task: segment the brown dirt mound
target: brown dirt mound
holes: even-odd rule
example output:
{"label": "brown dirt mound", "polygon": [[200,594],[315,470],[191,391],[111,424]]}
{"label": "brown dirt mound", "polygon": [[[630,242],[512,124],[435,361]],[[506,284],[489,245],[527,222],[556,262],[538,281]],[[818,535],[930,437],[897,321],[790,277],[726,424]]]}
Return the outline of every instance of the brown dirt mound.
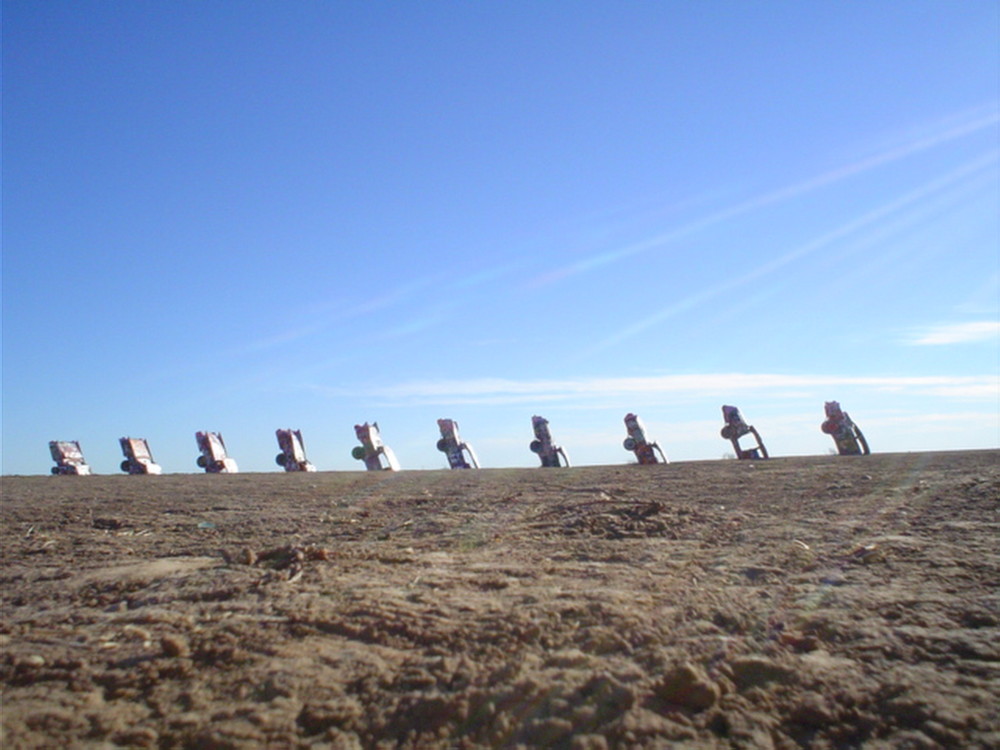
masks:
{"label": "brown dirt mound", "polygon": [[1000,747],[1000,551],[1000,452],[975,452],[681,463],[668,465],[434,472],[4,478],[0,533],[3,565],[0,592],[2,747],[101,746],[177,748],[311,747],[358,748],[603,747]]}

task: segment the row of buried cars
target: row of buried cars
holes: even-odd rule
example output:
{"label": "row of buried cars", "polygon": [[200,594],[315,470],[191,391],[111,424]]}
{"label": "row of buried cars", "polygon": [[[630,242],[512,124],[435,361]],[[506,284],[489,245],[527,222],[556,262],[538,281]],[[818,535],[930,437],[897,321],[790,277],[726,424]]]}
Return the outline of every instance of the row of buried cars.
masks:
{"label": "row of buried cars", "polygon": [[[735,457],[744,460],[762,460],[770,457],[758,430],[746,422],[736,407],[725,404],[722,408],[724,424],[720,435],[732,444]],[[825,403],[826,420],[821,425],[822,431],[832,437],[840,455],[867,455],[871,452],[863,433],[836,401]],[[352,457],[363,462],[369,471],[399,470],[400,466],[392,450],[383,442],[377,423],[366,423],[354,426],[359,445],[352,450]],[[471,445],[461,438],[457,421],[450,419],[437,419],[441,436],[436,447],[445,454],[451,469],[471,469],[481,467]],[[236,473],[238,468],[235,460],[228,455],[222,435],[216,432],[196,432],[199,455],[195,463],[207,473]],[[636,414],[628,413],[624,419],[627,434],[622,447],[634,454],[639,464],[668,463],[667,457],[659,444],[649,438],[642,422]],[[316,472],[316,467],[307,459],[301,430],[277,429],[276,436],[280,451],[275,462],[287,472]],[[570,463],[566,450],[553,440],[548,420],[539,416],[532,416],[534,438],[529,445],[530,450],[538,456],[542,467],[569,467]],[[154,461],[147,440],[140,438],[123,437],[119,440],[124,458],[119,468],[127,474],[162,474],[162,467]],[[78,441],[50,441],[50,452],[56,464],[50,471],[55,475],[88,475],[92,473]]]}

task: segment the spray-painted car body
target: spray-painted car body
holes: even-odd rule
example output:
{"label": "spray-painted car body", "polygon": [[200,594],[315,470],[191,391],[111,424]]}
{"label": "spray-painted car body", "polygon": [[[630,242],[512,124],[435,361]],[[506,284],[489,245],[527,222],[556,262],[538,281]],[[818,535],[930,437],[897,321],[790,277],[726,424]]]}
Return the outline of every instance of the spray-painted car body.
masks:
{"label": "spray-painted car body", "polygon": [[49,441],[50,454],[57,465],[51,468],[52,475],[77,475],[82,476],[91,475],[91,470],[84,457],[78,441]]}
{"label": "spray-painted car body", "polygon": [[479,469],[479,463],[476,455],[472,447],[461,439],[457,422],[451,419],[437,419],[441,436],[436,445],[437,449],[445,453],[451,469]]}
{"label": "spray-painted car body", "polygon": [[[737,458],[743,460],[768,459],[768,453],[756,428],[747,424],[737,408],[733,406],[723,405],[722,409],[725,425],[721,431],[721,436],[731,442]],[[752,435],[756,443],[755,447],[742,448],[739,440],[747,435]]]}
{"label": "spray-painted car body", "polygon": [[352,456],[356,459],[364,461],[367,471],[378,471],[385,470],[396,471],[400,469],[397,459],[391,449],[383,443],[377,421],[371,424],[365,423],[354,427],[356,435],[361,444],[352,450]]}
{"label": "spray-painted car body", "polygon": [[[663,463],[669,463],[662,449],[657,442],[648,440],[645,427],[640,418],[635,413],[630,413],[623,417],[627,432],[627,436],[623,442],[623,448],[634,453],[639,464],[648,465],[657,464],[661,459]],[[659,452],[659,458],[655,455]]]}
{"label": "spray-painted car body", "polygon": [[538,416],[532,416],[532,426],[535,438],[529,445],[530,450],[539,456],[542,467],[551,467],[570,466],[570,462],[564,449],[553,442],[550,431],[548,419]]}
{"label": "spray-painted car body", "polygon": [[301,431],[288,429],[276,429],[276,438],[281,451],[276,457],[276,463],[287,472],[301,471],[306,472],[315,472],[316,468],[306,457]]}
{"label": "spray-painted car body", "polygon": [[197,465],[207,473],[238,473],[238,468],[234,459],[228,457],[224,441],[220,433],[210,432],[196,432],[197,445],[201,453],[197,460]]}
{"label": "spray-painted car body", "polygon": [[825,433],[831,435],[840,455],[870,455],[870,450],[866,440],[860,429],[841,408],[837,401],[825,402],[825,412],[827,419],[821,424],[821,430]]}
{"label": "spray-painted car body", "polygon": [[162,474],[162,467],[153,460],[147,440],[140,438],[121,437],[119,441],[124,458],[120,465],[122,471],[132,475],[157,475]]}

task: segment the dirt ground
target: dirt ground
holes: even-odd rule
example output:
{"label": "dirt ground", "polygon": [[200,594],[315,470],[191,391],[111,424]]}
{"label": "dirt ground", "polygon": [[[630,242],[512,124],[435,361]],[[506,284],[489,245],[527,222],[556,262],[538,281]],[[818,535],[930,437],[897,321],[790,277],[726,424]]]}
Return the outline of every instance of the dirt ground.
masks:
{"label": "dirt ground", "polygon": [[1000,748],[1000,451],[973,452],[692,462],[667,465],[425,472],[61,477],[6,477],[2,479],[0,629],[3,747],[286,748],[677,747]]}

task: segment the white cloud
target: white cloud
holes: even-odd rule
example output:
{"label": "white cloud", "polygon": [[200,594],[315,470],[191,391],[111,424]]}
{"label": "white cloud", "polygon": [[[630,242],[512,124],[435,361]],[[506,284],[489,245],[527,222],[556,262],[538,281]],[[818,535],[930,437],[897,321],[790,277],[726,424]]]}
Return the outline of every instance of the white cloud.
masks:
{"label": "white cloud", "polygon": [[965,323],[940,325],[932,327],[914,336],[908,343],[923,346],[946,345],[992,341],[1000,341],[1000,321],[980,321]]}
{"label": "white cloud", "polygon": [[708,216],[641,241],[584,258],[566,266],[552,270],[529,282],[530,286],[544,285],[564,278],[596,269],[663,246],[696,232],[773,204],[778,204],[916,154],[987,129],[995,128],[1000,119],[1000,114],[992,104],[987,107],[978,107],[948,118],[939,125],[944,127],[926,135],[908,135],[904,142],[889,146],[884,151],[793,184],[758,195]]}
{"label": "white cloud", "polygon": [[[958,398],[997,397],[1000,392],[1000,380],[996,375],[974,376],[857,377],[831,375],[796,375],[737,373],[712,373],[647,377],[596,378],[548,380],[516,380],[492,378],[406,382],[353,394],[412,404],[478,404],[487,405],[550,402],[593,404],[595,400],[622,397],[655,400],[657,396],[716,396],[732,398],[751,392],[766,392],[771,396],[794,398],[815,396],[810,391],[843,387],[852,387],[870,390]],[[345,395],[335,389],[322,389],[333,395]]]}

